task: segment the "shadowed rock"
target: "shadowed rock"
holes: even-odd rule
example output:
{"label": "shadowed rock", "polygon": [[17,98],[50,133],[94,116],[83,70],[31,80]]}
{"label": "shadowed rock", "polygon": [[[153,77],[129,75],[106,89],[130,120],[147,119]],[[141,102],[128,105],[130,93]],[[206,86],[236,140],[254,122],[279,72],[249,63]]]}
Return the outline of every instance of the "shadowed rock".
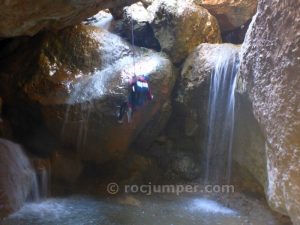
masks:
{"label": "shadowed rock", "polygon": [[216,17],[219,23],[221,31],[230,31],[238,28],[243,25],[255,14],[257,6],[257,0],[233,0],[235,1],[229,0],[194,0],[195,3],[207,9],[210,13]]}
{"label": "shadowed rock", "polygon": [[253,107],[253,112],[265,136],[265,142],[267,163],[267,177],[268,183],[266,187],[266,192],[269,203],[272,208],[284,214],[288,214],[291,218],[295,225],[300,223],[300,181],[299,177],[300,171],[300,110],[300,79],[299,75],[300,67],[300,26],[299,22],[300,18],[300,11],[299,13],[300,2],[296,0],[280,1],[270,1],[260,0],[258,8],[258,13],[250,27],[243,45],[242,56],[241,73],[245,83],[245,89],[248,94]]}
{"label": "shadowed rock", "polygon": [[15,1],[9,0],[0,0],[0,37],[11,37],[27,35],[32,36],[42,30],[58,30],[68,26],[74,25],[79,23],[83,20],[95,14],[102,9],[119,7],[134,4],[135,0],[86,0],[66,1],[60,0],[56,1],[48,0],[33,1],[35,0],[23,1],[19,0]]}

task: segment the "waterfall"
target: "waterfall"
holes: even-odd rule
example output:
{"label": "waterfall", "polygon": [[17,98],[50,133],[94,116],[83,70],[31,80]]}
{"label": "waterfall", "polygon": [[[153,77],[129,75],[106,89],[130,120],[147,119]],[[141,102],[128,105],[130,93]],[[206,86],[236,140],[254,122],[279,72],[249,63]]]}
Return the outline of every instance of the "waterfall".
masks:
{"label": "waterfall", "polygon": [[33,175],[31,179],[31,195],[29,197],[29,201],[39,201],[40,199],[40,193],[39,188],[38,177],[36,173],[34,172],[33,171]]}
{"label": "waterfall", "polygon": [[234,123],[235,95],[235,89],[236,85],[239,60],[238,53],[238,48],[233,45],[226,44],[218,57],[212,72],[209,93],[208,118],[208,122],[207,141],[205,159],[205,182],[218,183],[223,182],[228,183],[230,182],[232,154],[232,146]]}
{"label": "waterfall", "polygon": [[46,167],[48,166],[43,165],[38,168],[37,167],[36,175],[37,173],[38,189],[39,199],[48,197],[49,193],[50,179],[50,169]]}
{"label": "waterfall", "polygon": [[[87,140],[89,125],[89,120],[92,109],[94,107],[90,101],[87,101],[87,102],[76,105],[67,104],[67,109],[64,116],[64,120],[61,132],[61,138],[63,139],[67,139],[70,144],[72,144],[72,147],[76,147],[77,153],[80,153],[85,148]],[[74,120],[74,117],[78,117],[76,118]]]}
{"label": "waterfall", "polygon": [[31,193],[28,200],[31,201],[38,201],[49,196],[49,171],[50,171],[48,163],[46,160],[38,159],[34,159],[33,161],[34,167],[32,168],[33,170],[33,174],[31,183]]}

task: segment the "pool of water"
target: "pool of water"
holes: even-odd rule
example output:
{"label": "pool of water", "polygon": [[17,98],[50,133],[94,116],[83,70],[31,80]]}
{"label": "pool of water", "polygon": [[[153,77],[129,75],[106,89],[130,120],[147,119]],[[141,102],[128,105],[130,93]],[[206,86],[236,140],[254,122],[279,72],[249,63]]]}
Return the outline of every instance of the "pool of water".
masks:
{"label": "pool of water", "polygon": [[283,225],[276,217],[257,201],[247,201],[240,199],[238,203],[234,207],[230,207],[211,199],[192,196],[188,197],[168,196],[146,196],[126,195],[115,197],[103,197],[75,196],[64,198],[53,198],[35,203],[28,203],[19,211],[0,222],[1,225],[155,225],[229,225]]}

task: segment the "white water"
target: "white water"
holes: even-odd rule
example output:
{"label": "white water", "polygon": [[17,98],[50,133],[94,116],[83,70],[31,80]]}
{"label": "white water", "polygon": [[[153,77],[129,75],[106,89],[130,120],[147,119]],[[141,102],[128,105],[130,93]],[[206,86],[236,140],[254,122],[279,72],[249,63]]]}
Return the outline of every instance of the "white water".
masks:
{"label": "white water", "polygon": [[238,54],[238,48],[233,45],[225,45],[220,53],[211,77],[209,97],[209,102],[207,142],[205,161],[205,182],[216,183],[223,182],[228,183],[230,182],[231,168],[233,130],[234,126],[235,93],[236,81],[237,81],[238,61],[239,61]]}
{"label": "white water", "polygon": [[[0,139],[0,176],[2,179],[2,183],[0,184],[1,192],[9,199],[9,203],[13,206],[17,208],[18,206],[22,205],[24,201],[39,201],[41,197],[47,190],[41,184],[47,182],[47,171],[43,171],[41,175],[39,171],[35,171],[34,167],[32,166],[30,161],[20,146],[9,141],[8,140]],[[0,201],[0,208],[2,204]]]}
{"label": "white water", "polygon": [[38,202],[47,197],[48,197],[49,193],[49,172],[47,168],[43,166],[44,167],[40,167],[35,170],[33,170],[32,182],[31,189],[31,194],[28,199],[28,201],[33,202]]}
{"label": "white water", "polygon": [[127,204],[118,197],[114,198],[102,198],[82,196],[73,196],[66,198],[55,198],[49,199],[36,203],[28,203],[18,212],[12,215],[1,223],[1,225],[103,225],[179,225],[260,225],[264,224],[275,225],[283,225],[279,221],[277,222],[270,212],[259,202],[248,199],[244,199],[240,196],[231,201],[236,203],[234,209],[224,206],[213,199],[195,198],[195,196],[187,197],[171,195],[143,196],[133,195],[132,198],[141,203],[139,207]]}
{"label": "white water", "polygon": [[40,199],[40,194],[38,180],[37,174],[33,171],[32,182],[31,191],[31,195],[28,200],[31,201],[39,201]]}
{"label": "white water", "polygon": [[49,181],[50,177],[50,173],[46,167],[41,167],[43,168],[39,168],[37,172],[38,182],[38,191],[39,199],[43,199],[48,197],[50,192],[49,189],[50,183]]}
{"label": "white water", "polygon": [[231,215],[233,216],[238,214],[235,210],[228,208],[215,201],[206,199],[199,198],[193,200],[190,206],[190,210],[193,211],[199,211],[207,213],[218,214]]}

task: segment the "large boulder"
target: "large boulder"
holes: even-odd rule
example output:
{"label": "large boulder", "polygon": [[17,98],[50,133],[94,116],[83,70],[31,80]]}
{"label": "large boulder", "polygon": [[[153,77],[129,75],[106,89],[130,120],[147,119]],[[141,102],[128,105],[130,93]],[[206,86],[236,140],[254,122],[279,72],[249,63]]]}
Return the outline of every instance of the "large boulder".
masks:
{"label": "large boulder", "polygon": [[[39,113],[40,121],[62,144],[64,149],[71,149],[71,153],[75,154],[83,160],[102,162],[112,159],[120,159],[128,149],[131,143],[143,129],[156,115],[167,120],[170,109],[165,110],[164,105],[170,101],[170,94],[176,78],[173,72],[172,64],[165,55],[144,49],[134,48],[135,55],[133,59],[133,48],[119,37],[104,30],[88,26],[78,26],[55,33],[48,33],[44,35],[40,35],[32,40],[38,47],[35,52],[23,50],[21,54],[31,57],[29,53],[34,57],[30,58],[31,64],[23,69],[23,81],[20,75],[21,91],[29,101],[27,108],[19,109],[20,112],[26,111],[30,104],[35,104],[36,109]],[[148,76],[154,97],[153,101],[135,112],[131,123],[118,124],[117,115],[120,105],[127,99],[128,91],[128,82],[133,74]],[[155,130],[150,136],[158,135],[160,130]],[[48,146],[48,141],[43,145]]]}
{"label": "large boulder", "polygon": [[238,28],[244,24],[253,17],[256,11],[257,5],[257,0],[233,0],[235,1],[229,0],[194,0],[195,3],[207,9],[210,13],[216,17],[219,23],[221,31],[229,31]]}
{"label": "large boulder", "polygon": [[154,31],[155,37],[159,40],[162,50],[169,55],[174,63],[181,63],[195,47],[204,42],[211,43],[221,43],[221,38],[219,28],[217,21],[207,10],[195,4],[188,0],[156,0],[147,8],[152,17],[152,21],[151,25]]}
{"label": "large boulder", "polygon": [[19,209],[23,204],[31,192],[35,177],[35,173],[28,159],[20,146],[10,141],[4,139],[0,139],[0,218],[4,217],[13,212]]}
{"label": "large boulder", "polygon": [[300,26],[299,22],[300,18],[300,4],[299,0],[275,1],[259,0],[258,13],[250,27],[243,45],[242,56],[241,73],[244,80],[246,89],[253,107],[254,114],[266,138],[265,144],[266,148],[267,168],[267,173],[268,185],[266,191],[269,203],[272,208],[284,214],[288,214],[291,218],[295,225],[300,223],[300,164],[300,110],[300,79],[299,75],[300,67]]}
{"label": "large boulder", "polygon": [[95,14],[102,9],[118,7],[133,4],[136,0],[97,0],[81,1],[83,0],[69,1],[59,0],[54,2],[50,0],[42,0],[37,2],[33,0],[26,1],[26,2],[19,0],[2,0],[0,9],[0,37],[11,37],[27,35],[31,36],[42,30],[46,29],[57,30],[72,25],[80,23],[83,20]]}

